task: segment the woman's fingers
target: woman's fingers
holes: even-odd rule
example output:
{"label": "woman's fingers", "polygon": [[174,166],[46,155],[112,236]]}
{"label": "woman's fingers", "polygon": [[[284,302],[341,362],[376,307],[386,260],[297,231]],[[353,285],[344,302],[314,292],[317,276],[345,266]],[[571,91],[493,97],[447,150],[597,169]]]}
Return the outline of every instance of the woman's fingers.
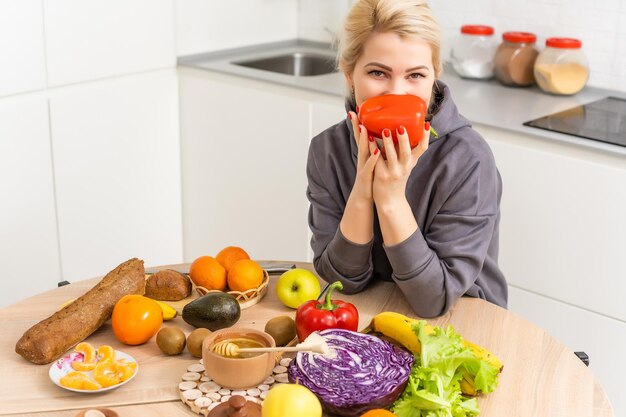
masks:
{"label": "woman's fingers", "polygon": [[392,138],[390,129],[384,128],[382,133],[385,152],[386,158],[388,163],[395,164],[397,161],[397,155]]}
{"label": "woman's fingers", "polygon": [[407,163],[411,157],[411,152],[410,141],[408,135],[404,126],[399,126],[396,132],[398,139],[398,149],[399,153],[398,158],[401,163]]}
{"label": "woman's fingers", "polygon": [[368,133],[368,139],[369,153],[372,154],[377,150],[379,150],[378,147],[377,143],[373,136],[372,135]]}
{"label": "woman's fingers", "polygon": [[426,121],[424,128],[424,135],[422,139],[418,145],[411,152],[414,158],[417,159],[428,149],[430,137],[430,123]]}
{"label": "woman's fingers", "polygon": [[371,152],[371,153],[369,157],[365,163],[363,167],[364,172],[367,173],[367,174],[369,178],[373,178],[373,173],[376,165],[381,153],[379,149],[375,146],[375,150]]}

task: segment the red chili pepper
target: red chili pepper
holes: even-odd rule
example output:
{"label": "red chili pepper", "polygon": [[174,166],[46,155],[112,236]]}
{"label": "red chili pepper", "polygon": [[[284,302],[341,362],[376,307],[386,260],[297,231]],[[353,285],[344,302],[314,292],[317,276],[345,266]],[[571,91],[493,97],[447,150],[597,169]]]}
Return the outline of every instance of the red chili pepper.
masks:
{"label": "red chili pepper", "polygon": [[422,139],[424,134],[424,129],[425,117],[427,110],[426,102],[417,96],[408,94],[404,95],[390,94],[372,97],[361,104],[358,115],[361,123],[367,128],[368,132],[373,134],[375,137],[382,138],[382,131],[386,128],[391,130],[393,140],[396,144],[398,142],[396,131],[400,126],[404,126],[408,134],[411,148],[417,146]]}
{"label": "red chili pepper", "polygon": [[297,310],[296,315],[296,329],[299,340],[304,341],[309,334],[315,331],[331,328],[339,328],[348,330],[357,331],[358,325],[358,312],[355,306],[350,303],[338,300],[331,300],[331,294],[334,289],[342,290],[343,286],[340,281],[336,281],[329,286],[323,303],[316,300],[311,300],[302,304]]}

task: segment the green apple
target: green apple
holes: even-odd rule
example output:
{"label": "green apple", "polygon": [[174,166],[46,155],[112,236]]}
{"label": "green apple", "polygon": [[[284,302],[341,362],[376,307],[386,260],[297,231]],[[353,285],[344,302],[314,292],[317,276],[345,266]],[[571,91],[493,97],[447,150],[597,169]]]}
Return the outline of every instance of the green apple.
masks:
{"label": "green apple", "polygon": [[296,309],[303,303],[310,300],[315,300],[319,295],[321,290],[318,278],[311,272],[305,269],[296,268],[283,273],[280,277],[276,285],[276,293],[281,302],[285,305],[291,308]]}
{"label": "green apple", "polygon": [[263,403],[262,410],[262,417],[322,417],[322,408],[319,400],[309,389],[301,385],[295,384],[281,384],[272,388],[268,393]]}

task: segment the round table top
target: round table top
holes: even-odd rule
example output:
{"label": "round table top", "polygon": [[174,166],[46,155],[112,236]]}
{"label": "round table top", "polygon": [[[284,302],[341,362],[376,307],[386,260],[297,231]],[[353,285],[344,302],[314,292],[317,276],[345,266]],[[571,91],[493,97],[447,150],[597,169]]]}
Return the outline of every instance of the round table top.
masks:
{"label": "round table top", "polygon": [[[49,365],[34,365],[15,353],[15,343],[28,328],[52,314],[65,302],[83,294],[101,279],[93,278],[48,291],[1,309],[0,332],[3,336],[0,345],[0,415],[74,417],[82,410],[99,406],[113,409],[121,416],[196,416],[179,398],[178,382],[188,366],[199,361],[186,350],[179,356],[164,356],[152,340],[140,346],[124,346],[114,337],[109,320],[86,340],[96,346],[107,344],[134,357],[140,365],[139,375],[123,387],[101,394],[84,394],[71,392],[54,385],[48,377]],[[499,357],[504,365],[496,391],[478,398],[481,416],[613,417],[614,413],[603,389],[589,369],[567,348],[540,328],[508,311],[483,300],[463,297],[445,315],[428,320],[431,324],[441,326],[452,325],[464,338],[487,348]],[[354,303],[360,312],[359,329],[367,326],[374,315],[383,311],[394,311],[416,318],[396,284],[378,281],[359,294],[351,295],[338,294],[334,297]],[[276,275],[270,277],[269,290],[259,304],[243,310],[237,326],[263,329],[268,319],[279,315],[293,315],[295,311],[284,306],[275,295]],[[187,334],[194,329],[179,316],[163,324],[179,326]],[[168,303],[181,312],[183,306],[198,296],[194,292],[188,299]],[[188,263],[157,267],[188,271]],[[298,267],[314,270],[310,263],[296,263]]]}

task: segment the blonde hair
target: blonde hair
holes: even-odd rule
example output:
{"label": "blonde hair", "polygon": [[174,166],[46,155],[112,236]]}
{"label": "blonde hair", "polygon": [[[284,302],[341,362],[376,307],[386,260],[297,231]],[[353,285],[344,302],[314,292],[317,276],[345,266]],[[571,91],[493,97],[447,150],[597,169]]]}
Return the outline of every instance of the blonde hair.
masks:
{"label": "blonde hair", "polygon": [[424,41],[431,47],[435,77],[439,76],[442,70],[441,57],[441,35],[440,28],[425,0],[359,0],[353,6],[346,17],[342,35],[339,42],[338,67],[344,74],[351,75],[358,59],[362,53],[364,44],[372,33],[394,33],[404,38],[415,37]]}

